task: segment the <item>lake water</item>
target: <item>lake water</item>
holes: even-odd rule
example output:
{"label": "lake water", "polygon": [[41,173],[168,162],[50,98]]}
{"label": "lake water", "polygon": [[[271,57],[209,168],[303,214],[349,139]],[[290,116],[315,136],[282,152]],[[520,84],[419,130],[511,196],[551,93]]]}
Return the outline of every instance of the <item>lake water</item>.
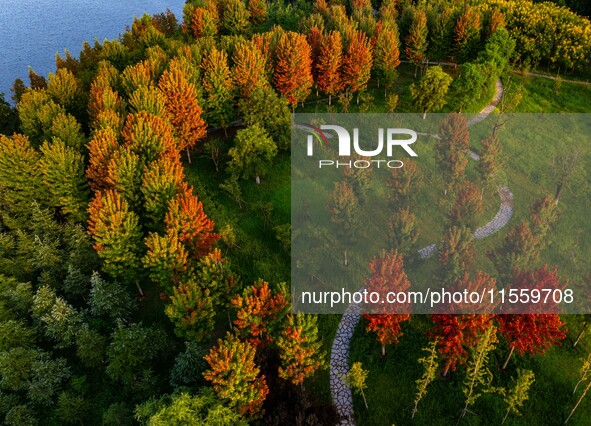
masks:
{"label": "lake water", "polygon": [[163,12],[168,8],[174,13],[178,20],[182,21],[182,8],[185,2],[181,0],[166,1],[162,0],[0,0],[0,92],[4,92],[8,101],[11,95],[10,88],[16,78],[21,78],[28,86],[28,65],[32,66],[37,73],[44,76],[55,71],[55,54],[59,51],[64,58],[64,49],[68,49],[72,55],[77,56],[84,41],[94,42],[95,38],[102,42],[105,38],[110,39],[117,38],[133,20],[134,16],[139,17],[145,13],[154,14]]}

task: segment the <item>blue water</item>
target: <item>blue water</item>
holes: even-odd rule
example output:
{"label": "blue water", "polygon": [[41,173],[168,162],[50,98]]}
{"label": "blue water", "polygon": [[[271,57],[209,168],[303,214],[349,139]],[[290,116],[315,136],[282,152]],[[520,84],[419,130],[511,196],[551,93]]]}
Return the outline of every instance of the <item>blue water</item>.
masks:
{"label": "blue water", "polygon": [[7,101],[11,97],[10,88],[16,78],[20,78],[28,85],[28,65],[32,66],[37,73],[44,76],[55,71],[55,56],[58,51],[64,58],[64,49],[68,49],[71,54],[77,56],[81,49],[83,41],[88,41],[92,44],[96,38],[100,41],[117,38],[133,21],[134,16],[139,17],[145,13],[154,14],[163,12],[168,8],[175,14],[178,20],[182,21],[182,8],[185,0],[6,0],[0,0],[0,92],[5,92]]}

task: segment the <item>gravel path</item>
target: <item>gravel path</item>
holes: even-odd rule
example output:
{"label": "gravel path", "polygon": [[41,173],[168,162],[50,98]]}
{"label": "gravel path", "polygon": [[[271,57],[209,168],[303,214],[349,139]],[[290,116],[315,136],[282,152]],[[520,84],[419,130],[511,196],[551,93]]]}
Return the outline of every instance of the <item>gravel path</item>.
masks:
{"label": "gravel path", "polygon": [[[340,426],[355,426],[352,392],[346,383],[345,378],[349,371],[349,358],[350,342],[356,327],[361,318],[360,307],[354,303],[347,308],[340,321],[332,347],[330,361],[330,388],[332,398],[340,418]],[[489,236],[506,226],[513,214],[513,195],[508,187],[499,187],[498,191],[501,201],[499,210],[492,220],[474,232],[474,238],[479,239]],[[503,94],[503,86],[500,78],[496,83],[496,89],[492,100],[480,113],[468,122],[469,127],[483,120],[496,108]],[[419,253],[422,258],[426,258],[436,253],[436,243],[420,249]],[[471,151],[470,157],[478,162],[480,158],[477,153]]]}

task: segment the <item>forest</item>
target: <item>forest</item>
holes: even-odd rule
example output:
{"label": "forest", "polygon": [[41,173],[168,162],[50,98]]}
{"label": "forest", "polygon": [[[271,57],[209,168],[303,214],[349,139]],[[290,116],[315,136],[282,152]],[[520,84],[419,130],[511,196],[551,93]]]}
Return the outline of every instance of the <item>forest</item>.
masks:
{"label": "forest", "polygon": [[[591,23],[586,2],[534,2],[527,0],[295,0],[188,0],[180,17],[169,12],[136,18],[118,39],[84,43],[79,55],[57,53],[55,72],[43,77],[29,68],[29,82],[16,79],[10,94],[14,107],[0,94],[0,421],[7,425],[412,425],[452,424],[583,425],[591,423],[591,314],[366,314],[357,319],[348,338],[343,370],[336,371],[335,345],[344,316],[303,314],[292,309],[291,203],[290,134],[296,113],[447,113],[434,144],[420,147],[419,158],[394,171],[378,190],[391,210],[385,245],[361,271],[364,286],[378,289],[386,282],[401,289],[433,279],[455,288],[573,288],[585,307],[590,299],[591,224],[586,220],[591,206],[591,145],[583,138],[568,148],[548,138],[526,146],[503,129],[503,117],[521,113],[591,113]],[[332,224],[355,230],[365,191],[377,190],[366,172],[348,170],[327,196],[326,214]],[[510,188],[512,216],[488,238],[474,239],[473,232],[493,218],[507,198],[504,188]],[[483,111],[498,123],[488,135],[465,117]],[[335,388],[352,396],[344,405],[335,395]],[[428,257],[419,250],[434,242],[436,253]]]}

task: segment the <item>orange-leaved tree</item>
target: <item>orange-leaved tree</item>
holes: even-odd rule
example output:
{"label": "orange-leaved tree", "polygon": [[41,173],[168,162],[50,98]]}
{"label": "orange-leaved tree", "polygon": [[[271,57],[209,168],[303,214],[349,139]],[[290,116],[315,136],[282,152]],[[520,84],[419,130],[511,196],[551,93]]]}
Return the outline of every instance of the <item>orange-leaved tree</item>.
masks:
{"label": "orange-leaved tree", "polygon": [[274,82],[277,90],[284,96],[285,96],[294,109],[298,102],[303,102],[309,94],[313,83],[312,74],[312,69],[311,48],[304,35],[293,32],[285,32],[281,37],[278,44],[276,53],[277,59],[274,76]]}
{"label": "orange-leaved tree", "polygon": [[386,297],[389,292],[404,292],[408,290],[411,284],[406,275],[404,268],[402,256],[395,251],[387,252],[383,251],[380,257],[376,257],[369,263],[370,275],[367,284],[367,291],[374,292],[380,295],[381,301],[372,306],[372,314],[364,314],[363,316],[367,321],[366,330],[376,333],[377,339],[381,346],[381,353],[384,357],[386,345],[397,343],[402,333],[400,324],[410,319],[410,305],[398,305],[397,307],[402,313],[397,314],[391,313],[392,307],[380,302],[386,300]]}
{"label": "orange-leaved tree", "polygon": [[202,117],[203,112],[198,100],[198,93],[196,88],[190,81],[188,76],[179,61],[174,60],[170,62],[168,69],[161,75],[158,86],[160,90],[164,93],[166,100],[165,101],[168,119],[173,126],[178,140],[178,151],[186,150],[189,161],[190,163],[189,149],[193,147],[196,143],[206,135],[206,124]]}
{"label": "orange-leaved tree", "polygon": [[238,410],[243,415],[250,418],[259,418],[263,413],[262,406],[268,393],[268,389],[264,375],[260,375],[260,370],[254,361],[256,350],[250,343],[242,341],[235,336],[228,333],[224,340],[218,339],[217,345],[204,357],[210,368],[203,373],[204,378],[212,384],[214,390],[219,398]]}

